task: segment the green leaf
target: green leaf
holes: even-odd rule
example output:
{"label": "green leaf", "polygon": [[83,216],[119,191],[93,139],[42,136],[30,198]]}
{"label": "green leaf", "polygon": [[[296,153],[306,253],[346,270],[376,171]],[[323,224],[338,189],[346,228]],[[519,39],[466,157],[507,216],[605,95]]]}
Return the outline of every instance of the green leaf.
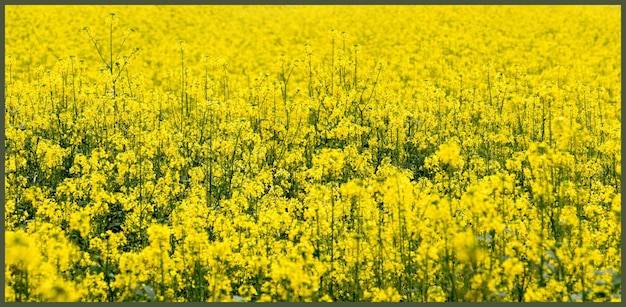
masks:
{"label": "green leaf", "polygon": [[582,299],[582,293],[575,293],[570,295],[570,300],[573,301],[581,301]]}
{"label": "green leaf", "polygon": [[232,300],[235,302],[245,302],[245,298],[237,295],[233,295]]}
{"label": "green leaf", "polygon": [[595,283],[595,285],[599,285],[599,286],[603,285],[607,285],[608,283],[607,281],[603,280],[596,280]]}
{"label": "green leaf", "polygon": [[149,285],[145,285],[144,284],[143,289],[148,296],[150,301],[155,301],[155,293],[152,287],[148,286]]}

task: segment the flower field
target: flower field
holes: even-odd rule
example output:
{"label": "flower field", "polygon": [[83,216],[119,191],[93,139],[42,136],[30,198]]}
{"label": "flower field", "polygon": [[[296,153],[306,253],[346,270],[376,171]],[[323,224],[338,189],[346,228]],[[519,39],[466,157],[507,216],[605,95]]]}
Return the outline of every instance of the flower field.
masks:
{"label": "flower field", "polygon": [[5,11],[5,208],[5,301],[420,301],[621,301],[621,7],[613,6],[6,6]]}

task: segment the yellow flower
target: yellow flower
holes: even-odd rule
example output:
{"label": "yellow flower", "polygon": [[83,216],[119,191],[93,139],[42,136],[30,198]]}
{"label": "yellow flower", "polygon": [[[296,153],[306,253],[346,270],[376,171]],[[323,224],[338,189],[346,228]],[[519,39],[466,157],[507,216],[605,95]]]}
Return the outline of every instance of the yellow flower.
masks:
{"label": "yellow flower", "polygon": [[71,213],[69,221],[71,229],[77,230],[82,238],[87,238],[90,232],[91,232],[90,217],[89,213],[82,209],[80,211]]}
{"label": "yellow flower", "polygon": [[374,288],[372,291],[372,302],[399,302],[402,298],[402,297],[395,288],[391,287],[387,287],[387,288],[383,290],[383,289]]}
{"label": "yellow flower", "polygon": [[524,266],[523,264],[518,258],[514,257],[510,257],[503,262],[502,265],[505,274],[509,280],[512,280],[524,272]]}
{"label": "yellow flower", "polygon": [[463,159],[461,155],[461,149],[457,143],[453,141],[448,142],[443,144],[439,146],[439,149],[435,152],[436,156],[442,164],[450,166],[455,169],[459,169],[463,167],[464,163]]}
{"label": "yellow flower", "polygon": [[15,231],[7,231],[5,234],[6,241],[5,246],[10,248],[5,248],[5,264],[7,268],[14,265],[21,269],[29,271],[35,270],[41,261],[39,252],[36,247],[34,239],[33,237],[28,235],[22,230]]}
{"label": "yellow flower", "polygon": [[59,278],[52,279],[48,279],[42,282],[42,284],[34,291],[41,296],[42,301],[53,302],[75,302],[80,299],[79,292],[77,291],[72,283]]}

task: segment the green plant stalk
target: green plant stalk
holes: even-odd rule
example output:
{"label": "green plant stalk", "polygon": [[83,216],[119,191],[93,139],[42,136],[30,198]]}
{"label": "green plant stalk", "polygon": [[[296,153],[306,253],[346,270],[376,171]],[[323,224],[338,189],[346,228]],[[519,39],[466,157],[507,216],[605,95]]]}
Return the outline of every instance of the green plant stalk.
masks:
{"label": "green plant stalk", "polygon": [[334,94],[334,67],[335,49],[335,41],[334,36],[331,40],[331,93],[330,93],[332,97]]}
{"label": "green plant stalk", "polygon": [[334,214],[335,212],[335,191],[334,187],[332,192],[331,199],[331,242],[330,247],[331,257],[330,261],[331,267],[330,274],[331,272],[329,287],[330,285],[330,295],[334,300],[334,291],[333,287],[334,283],[333,277],[334,271],[334,230],[335,222],[334,224],[335,218]]}

